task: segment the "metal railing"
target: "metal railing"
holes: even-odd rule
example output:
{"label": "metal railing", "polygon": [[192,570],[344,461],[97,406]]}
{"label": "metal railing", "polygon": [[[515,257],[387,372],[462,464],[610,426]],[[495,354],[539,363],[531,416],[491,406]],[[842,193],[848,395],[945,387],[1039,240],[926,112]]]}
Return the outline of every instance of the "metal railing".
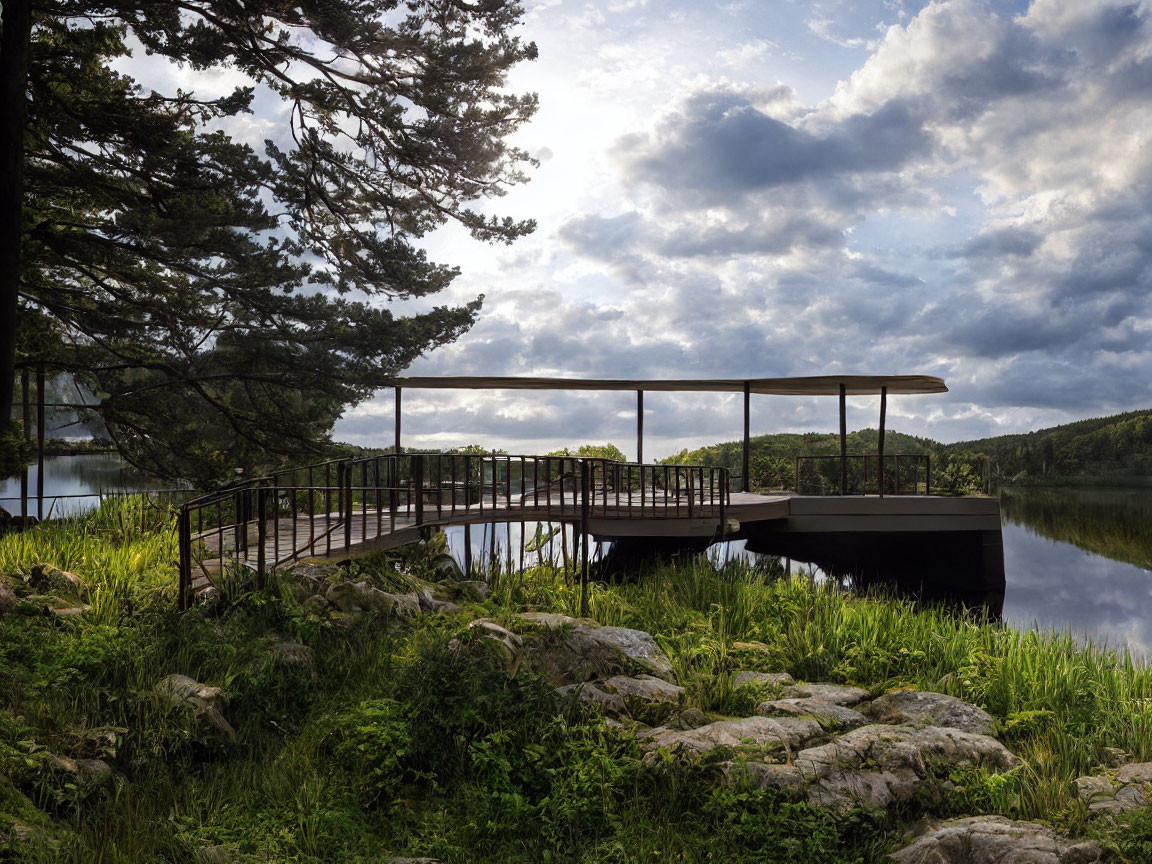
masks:
{"label": "metal railing", "polygon": [[302,556],[332,555],[403,529],[440,525],[512,521],[554,521],[578,523],[586,536],[590,519],[717,519],[722,527],[729,502],[729,475],[727,469],[702,466],[647,465],[567,456],[522,456],[499,454],[394,454],[336,460],[270,474],[187,501],[179,512],[180,600],[182,607],[191,599],[196,568],[210,579],[213,570],[237,565],[253,567],[259,584],[269,570]]}
{"label": "metal railing", "polygon": [[862,454],[842,456],[837,455],[795,456],[795,492],[800,495],[931,495],[931,463],[928,454],[885,454],[882,464],[877,454]]}
{"label": "metal railing", "polygon": [[[302,554],[305,549],[316,555],[318,548],[329,553],[333,546],[332,534],[343,518],[344,468],[347,460],[330,460],[303,467],[277,472],[205,494],[184,503],[178,513],[179,595],[181,607],[186,606],[192,593],[194,567],[198,567],[208,576],[207,561],[253,566],[261,580],[269,568],[281,563],[278,555],[282,539],[291,539],[292,557]],[[267,560],[270,539],[273,551],[273,562]]]}

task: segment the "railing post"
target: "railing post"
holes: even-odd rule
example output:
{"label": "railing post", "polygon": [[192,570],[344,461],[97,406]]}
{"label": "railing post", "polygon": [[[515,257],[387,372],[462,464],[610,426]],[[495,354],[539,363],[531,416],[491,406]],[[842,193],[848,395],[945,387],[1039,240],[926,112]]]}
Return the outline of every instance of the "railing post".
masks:
{"label": "railing post", "polygon": [[839,408],[840,428],[839,432],[840,448],[840,496],[847,495],[847,461],[846,438],[846,385],[842,383],[839,386]]}
{"label": "railing post", "polygon": [[930,455],[925,453],[925,494],[926,496],[931,494],[930,477]]}
{"label": "railing post", "polygon": [[728,493],[730,486],[730,475],[728,469],[722,467],[720,478],[719,507],[720,529],[719,536],[721,540],[726,534],[726,508]]}
{"label": "railing post", "polygon": [[417,526],[422,525],[424,521],[423,479],[424,467],[424,455],[413,455],[411,465],[413,492],[415,499],[415,520]]}
{"label": "railing post", "polygon": [[242,500],[246,490],[242,489],[234,492],[233,498],[234,546],[238,558],[240,552],[244,551],[246,547],[246,528],[243,517],[243,507]]}
{"label": "railing post", "polygon": [[266,491],[264,486],[260,485],[257,489],[257,540],[258,544],[257,557],[257,584],[260,588],[264,587],[266,564],[266,548],[267,531],[265,518],[266,514]]}
{"label": "railing post", "polygon": [[581,544],[581,566],[580,575],[581,591],[580,611],[581,617],[587,617],[589,612],[588,607],[589,548],[590,494],[589,464],[582,459],[580,463],[581,491],[580,516]]}
{"label": "railing post", "polygon": [[181,507],[178,517],[178,543],[179,565],[178,606],[181,611],[185,610],[190,606],[191,582],[191,546],[190,513],[187,507]]}
{"label": "railing post", "polygon": [[400,473],[400,458],[397,454],[387,462],[388,468],[388,493],[389,515],[389,531],[394,533],[398,504],[398,489]]}
{"label": "railing post", "polygon": [[344,501],[343,517],[344,515],[343,530],[345,551],[351,547],[351,536],[354,511],[352,496],[352,484],[354,473],[346,463],[340,463],[343,469],[342,476],[342,497]]}

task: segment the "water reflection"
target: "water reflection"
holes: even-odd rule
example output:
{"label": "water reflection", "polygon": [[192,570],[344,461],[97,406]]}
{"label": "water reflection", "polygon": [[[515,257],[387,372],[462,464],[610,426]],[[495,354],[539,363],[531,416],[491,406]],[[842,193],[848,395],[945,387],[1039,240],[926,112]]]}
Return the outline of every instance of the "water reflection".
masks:
{"label": "water reflection", "polygon": [[1035,533],[1117,561],[1123,561],[1145,569],[1152,568],[1152,488],[1078,487],[1052,487],[1048,488],[1005,488],[1001,494],[1002,511],[1006,522],[1026,526]]}
{"label": "water reflection", "polygon": [[[45,461],[43,515],[54,517],[82,512],[98,505],[100,492],[136,491],[172,487],[171,483],[161,481],[138,472],[117,455],[101,454],[48,457]],[[15,477],[0,481],[0,507],[15,515],[20,515],[20,479]],[[28,495],[29,514],[37,514],[37,465],[29,466]]]}
{"label": "water reflection", "polygon": [[1004,609],[1005,620],[1019,626],[1036,625],[1070,632],[1077,637],[1088,637],[1117,649],[1128,648],[1133,654],[1152,657],[1152,573],[1147,566],[1152,559],[1152,490],[1122,488],[1005,489],[1002,499],[1004,519],[1003,533],[1007,587]]}

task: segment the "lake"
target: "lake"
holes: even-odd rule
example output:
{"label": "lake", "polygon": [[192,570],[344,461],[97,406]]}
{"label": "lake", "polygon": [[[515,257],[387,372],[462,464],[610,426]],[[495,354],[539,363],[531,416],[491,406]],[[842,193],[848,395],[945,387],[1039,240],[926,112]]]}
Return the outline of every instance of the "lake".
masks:
{"label": "lake", "polygon": [[1007,583],[1004,607],[1004,620],[1021,627],[1032,624],[1066,630],[1078,637],[1088,636],[1117,648],[1126,646],[1135,654],[1152,657],[1152,488],[1069,487],[1053,488],[1015,488],[1002,490],[1003,537]]}
{"label": "lake", "polygon": [[[1007,586],[1003,610],[1004,619],[1013,625],[1065,629],[1077,637],[1089,636],[1116,648],[1127,646],[1135,655],[1152,656],[1152,488],[1115,488],[1093,487],[1034,488],[1016,487],[1002,490],[1003,534]],[[97,505],[99,490],[155,489],[166,485],[139,474],[114,455],[54,456],[45,462],[45,499],[55,496],[82,496],[45,501],[45,513],[56,515],[81,511]],[[476,525],[472,532],[473,558],[479,564],[491,548],[491,528]],[[19,512],[19,480],[0,481],[0,505],[10,512]],[[495,538],[500,560],[506,560],[510,529],[499,525]],[[448,530],[451,547],[458,560],[463,558],[463,528]],[[740,542],[714,551],[718,558],[746,556]],[[519,564],[519,525],[510,527],[514,566]],[[560,559],[560,537],[543,545],[542,554]],[[35,465],[30,471],[30,495],[35,496]],[[526,532],[530,541],[535,525],[529,525]],[[34,497],[29,508],[35,513]]]}
{"label": "lake", "polygon": [[[157,480],[133,469],[118,456],[111,454],[86,454],[45,458],[44,494],[44,515],[54,517],[82,512],[98,505],[100,492],[119,492],[133,490],[171,488],[171,483]],[[11,478],[0,482],[0,506],[12,514],[19,515],[20,505],[20,478]],[[28,493],[30,515],[36,515],[37,468],[34,462],[29,469]]]}

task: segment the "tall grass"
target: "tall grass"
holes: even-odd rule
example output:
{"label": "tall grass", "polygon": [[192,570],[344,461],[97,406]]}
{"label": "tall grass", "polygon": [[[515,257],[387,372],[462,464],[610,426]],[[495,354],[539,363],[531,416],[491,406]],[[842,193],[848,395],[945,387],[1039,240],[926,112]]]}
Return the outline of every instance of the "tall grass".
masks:
{"label": "tall grass", "polygon": [[[739,668],[788,672],[798,680],[850,683],[878,693],[899,687],[943,692],[980,705],[998,719],[1002,738],[1027,762],[1018,794],[1004,814],[1037,819],[1064,812],[1083,817],[1070,781],[1110,762],[1109,748],[1119,748],[1136,761],[1152,760],[1152,668],[1128,654],[1077,641],[1065,633],[1008,627],[974,613],[963,615],[942,606],[923,605],[879,592],[860,597],[803,576],[765,581],[761,573],[738,561],[717,571],[705,559],[659,571],[640,581],[614,586],[594,585],[590,597],[591,616],[602,623],[643,629],[655,634],[700,708],[716,710],[730,703],[724,676]],[[508,592],[501,601],[575,614],[579,596],[548,570],[527,574],[517,592]],[[755,650],[732,650],[733,642],[761,642]]]}
{"label": "tall grass", "polygon": [[[218,844],[237,862],[368,862],[393,854],[432,855],[447,861],[781,861],[878,862],[899,839],[900,820],[834,816],[766,793],[717,786],[705,769],[645,764],[634,738],[582,714],[555,716],[547,687],[446,647],[470,617],[536,609],[579,615],[580,588],[558,568],[492,569],[490,598],[454,618],[425,616],[408,632],[378,620],[349,629],[307,614],[286,595],[237,589],[217,608],[175,611],[175,539],[167,526],[144,531],[111,506],[94,514],[0,539],[0,574],[26,574],[42,560],[88,579],[92,612],[73,620],[0,615],[0,836],[12,818],[38,826],[59,842],[27,850],[25,860],[112,864],[140,861],[191,861]],[[1121,748],[1133,759],[1152,759],[1152,671],[1128,656],[1052,633],[1018,629],[881,594],[856,596],[801,576],[775,578],[738,562],[719,568],[699,558],[622,585],[590,585],[590,615],[601,623],[647,630],[662,643],[694,707],[717,715],[751,710],[748,693],[731,688],[731,674],[740,669],[789,672],[799,680],[852,683],[877,692],[904,686],[948,693],[984,706],[998,721],[997,735],[1026,762],[1007,778],[965,777],[953,813],[987,812],[1052,821],[1073,832],[1092,828],[1069,783],[1110,759],[1106,748]],[[177,671],[226,690],[237,742],[207,741],[194,722],[155,698],[156,681]],[[78,801],[43,788],[30,764],[41,751],[108,759],[120,778],[105,799]],[[266,644],[273,635],[306,643],[315,654],[318,679],[267,662]],[[385,556],[360,563],[356,578],[373,578],[386,590],[407,590],[411,581]],[[1120,850],[1139,850],[1152,836],[1152,819],[1112,838]],[[403,568],[435,579],[435,546],[427,562],[408,552]]]}
{"label": "tall grass", "polygon": [[87,513],[45,523],[36,529],[0,536],[0,574],[26,576],[37,563],[47,563],[76,574],[88,583],[89,589],[85,598],[93,608],[84,621],[91,623],[112,623],[125,614],[138,612],[142,606],[167,603],[174,596],[178,554],[174,526],[170,513],[155,508],[139,495],[105,500],[98,508]]}

